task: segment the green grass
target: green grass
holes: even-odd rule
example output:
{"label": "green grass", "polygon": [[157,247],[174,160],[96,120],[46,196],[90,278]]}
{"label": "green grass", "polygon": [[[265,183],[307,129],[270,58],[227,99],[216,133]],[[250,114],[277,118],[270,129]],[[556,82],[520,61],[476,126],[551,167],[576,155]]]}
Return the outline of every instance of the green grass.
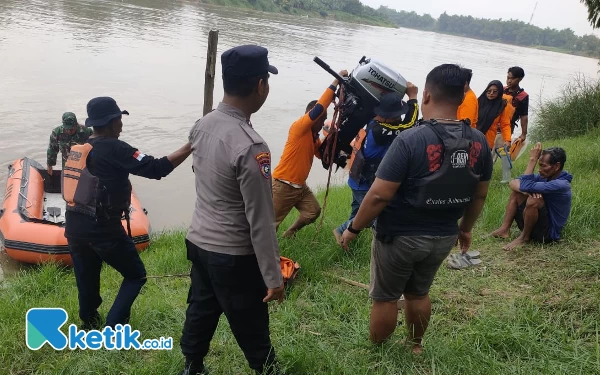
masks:
{"label": "green grass", "polygon": [[525,46],[523,47],[529,48],[533,48],[541,50],[545,50],[547,51],[574,55],[584,57],[597,58],[598,56],[598,52],[594,51],[576,51],[570,50],[566,48],[555,47],[539,45],[537,46]]}
{"label": "green grass", "polygon": [[[581,137],[545,144],[565,147],[568,157],[566,168],[573,173],[574,207],[562,243],[554,246],[531,245],[510,254],[500,250],[505,241],[480,238],[500,224],[508,192],[507,187],[499,183],[501,170],[498,162],[486,207],[474,233],[474,248],[482,252],[483,267],[459,271],[440,268],[432,289],[433,317],[425,338],[425,353],[419,357],[412,356],[399,342],[406,334],[402,324],[389,341],[382,345],[371,345],[368,339],[369,301],[367,292],[334,279],[328,274],[336,274],[365,283],[369,282],[370,233],[364,232],[352,246],[354,251],[347,255],[335,244],[331,230],[347,218],[351,197],[347,187],[334,188],[329,195],[323,227],[312,243],[316,225],[306,228],[294,239],[280,241],[281,252],[302,264],[298,278],[287,290],[285,303],[271,305],[271,331],[278,358],[291,374],[600,374],[600,339],[598,321],[600,301],[600,241],[598,237],[600,189],[598,137]],[[55,351],[47,346],[33,352],[25,346],[25,312],[32,307],[63,307],[69,312],[69,323],[77,323],[77,292],[72,270],[48,265],[41,267],[32,267],[0,284],[0,374],[179,374],[184,364],[178,344],[184,320],[189,278],[150,279],[135,304],[131,324],[146,338],[173,336],[174,348],[170,351]],[[155,237],[151,247],[141,255],[149,275],[188,273],[191,264],[185,259],[184,232],[169,232]],[[214,374],[252,374],[223,317],[205,361]],[[102,313],[105,317],[122,279],[112,268],[102,270]],[[523,170],[526,154],[516,163],[514,175]],[[281,226],[281,233],[295,218],[295,212]]]}
{"label": "green grass", "polygon": [[272,12],[279,12],[280,8],[271,0],[257,0],[253,3],[246,0],[202,0],[201,2],[203,3],[215,5],[233,7],[240,8],[253,9],[261,11]]}
{"label": "green grass", "polygon": [[375,26],[390,27],[397,28],[398,26],[383,17],[365,16],[360,16],[352,14],[346,12],[336,11],[329,11],[330,15],[334,15],[333,16],[335,20],[344,22],[353,23],[363,24]]}
{"label": "green grass", "polygon": [[538,118],[535,125],[532,129],[531,135],[533,139],[539,140],[558,139],[568,137],[573,137],[586,134],[591,131],[595,131],[594,135],[599,136],[598,128],[600,130],[600,80],[594,80],[581,76],[577,76],[570,83],[563,87],[562,91],[555,99],[543,101],[536,113]]}
{"label": "green grass", "polygon": [[279,6],[271,0],[256,0],[252,3],[246,0],[202,0],[202,3],[214,5],[240,8],[251,9],[266,12],[281,13],[299,16],[308,16],[312,18],[318,18],[333,19],[337,21],[360,24],[397,28],[398,26],[384,17],[379,17],[364,15],[357,15],[342,11],[322,10],[323,13],[313,10],[307,10],[291,7]]}

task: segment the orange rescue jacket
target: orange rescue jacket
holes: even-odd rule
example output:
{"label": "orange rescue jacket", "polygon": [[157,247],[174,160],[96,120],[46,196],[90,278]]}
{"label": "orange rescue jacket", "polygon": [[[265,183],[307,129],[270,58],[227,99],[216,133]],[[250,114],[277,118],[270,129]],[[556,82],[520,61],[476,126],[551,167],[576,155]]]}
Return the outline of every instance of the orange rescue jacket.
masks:
{"label": "orange rescue jacket", "polygon": [[66,210],[77,212],[92,216],[96,216],[96,212],[98,200],[98,191],[99,179],[90,173],[86,166],[88,156],[93,147],[89,142],[84,144],[72,146],[66,163],[62,171],[61,186],[61,191],[63,198],[67,203]]}

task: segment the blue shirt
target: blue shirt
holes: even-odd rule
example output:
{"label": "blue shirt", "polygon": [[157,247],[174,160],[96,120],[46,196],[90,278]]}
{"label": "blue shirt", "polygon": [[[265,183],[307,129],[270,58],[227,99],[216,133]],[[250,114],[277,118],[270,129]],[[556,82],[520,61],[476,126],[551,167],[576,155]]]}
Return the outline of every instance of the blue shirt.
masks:
{"label": "blue shirt", "polygon": [[[371,129],[367,128],[368,129],[363,149],[362,150],[365,160],[374,159],[383,159],[391,144],[380,145],[376,143]],[[353,179],[349,176],[348,183],[349,187],[353,190],[365,191],[369,190],[371,185],[361,176],[359,184]]]}
{"label": "blue shirt", "polygon": [[571,182],[574,176],[563,170],[560,175],[555,179],[549,181],[538,174],[534,175],[533,174],[523,175],[520,178],[520,191],[526,193],[541,193],[548,212],[550,226],[549,231],[550,237],[554,240],[559,240],[562,229],[566,224],[571,208],[572,199]]}

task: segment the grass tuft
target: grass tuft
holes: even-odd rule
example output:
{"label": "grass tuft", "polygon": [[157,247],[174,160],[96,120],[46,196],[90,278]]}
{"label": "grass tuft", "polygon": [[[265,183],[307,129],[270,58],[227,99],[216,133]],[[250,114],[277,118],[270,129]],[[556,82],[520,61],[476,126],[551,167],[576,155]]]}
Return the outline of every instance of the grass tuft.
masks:
{"label": "grass tuft", "polygon": [[[582,75],[578,75],[569,83],[563,87],[561,93],[557,98],[543,102],[536,112],[537,116],[536,124],[531,131],[531,137],[536,140],[549,140],[580,136],[591,132],[598,139],[600,124],[600,80],[593,80]],[[600,164],[600,156],[596,153],[589,155],[596,170]]]}

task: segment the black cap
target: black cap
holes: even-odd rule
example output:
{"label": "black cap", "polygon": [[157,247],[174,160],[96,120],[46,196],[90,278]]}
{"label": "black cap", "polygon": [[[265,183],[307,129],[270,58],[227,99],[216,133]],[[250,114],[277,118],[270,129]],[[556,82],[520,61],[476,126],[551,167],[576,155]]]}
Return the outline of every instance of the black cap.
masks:
{"label": "black cap", "polygon": [[221,55],[222,73],[224,78],[247,78],[260,76],[269,73],[278,74],[277,68],[269,64],[267,56],[269,51],[265,48],[257,45],[242,45],[230,49],[226,51]]}
{"label": "black cap", "polygon": [[85,122],[86,127],[99,127],[108,125],[112,120],[124,114],[129,115],[128,111],[121,111],[114,99],[110,97],[97,97],[90,100],[87,105],[87,109],[88,117]]}
{"label": "black cap", "polygon": [[391,119],[400,117],[408,112],[408,105],[402,101],[402,97],[398,93],[392,92],[383,95],[378,105],[374,110],[375,114],[381,117]]}

